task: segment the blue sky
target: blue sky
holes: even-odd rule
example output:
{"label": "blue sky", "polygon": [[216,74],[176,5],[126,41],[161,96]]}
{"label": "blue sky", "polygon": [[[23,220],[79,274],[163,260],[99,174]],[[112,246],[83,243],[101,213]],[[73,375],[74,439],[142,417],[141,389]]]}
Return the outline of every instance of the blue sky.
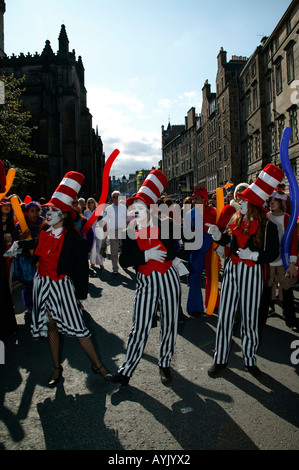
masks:
{"label": "blue sky", "polygon": [[65,24],[71,52],[74,48],[77,56],[82,56],[85,72],[85,83],[87,90],[87,104],[93,117],[93,127],[98,126],[107,158],[116,147],[121,151],[114,163],[111,174],[117,177],[156,166],[161,158],[161,125],[182,124],[189,109],[193,106],[200,112],[203,86],[207,78],[214,92],[217,67],[217,56],[221,47],[227,51],[227,61],[234,55],[250,56],[259,44],[263,36],[269,36],[290,4],[290,0],[190,0],[186,2],[178,0],[20,0],[6,0],[6,12],[4,17],[5,37],[5,51],[8,56],[12,54],[42,52],[46,40],[50,40],[54,52],[58,51],[58,38],[61,26]]}

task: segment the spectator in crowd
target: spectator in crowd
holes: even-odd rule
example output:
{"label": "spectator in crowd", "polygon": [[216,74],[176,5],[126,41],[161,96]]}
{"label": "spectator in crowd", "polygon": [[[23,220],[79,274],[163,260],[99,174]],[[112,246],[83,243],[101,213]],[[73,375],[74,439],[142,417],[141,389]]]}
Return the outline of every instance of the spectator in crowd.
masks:
{"label": "spectator in crowd", "polygon": [[[36,265],[32,258],[31,254],[29,250],[24,250],[21,255],[13,259],[12,276],[15,279],[19,281],[23,284],[22,297],[24,305],[28,313],[32,313],[32,298],[33,280],[36,270]],[[22,232],[19,221],[15,224],[13,237],[14,241],[20,240],[24,240],[28,238],[36,239],[39,233],[41,225],[44,221],[44,218],[40,214],[40,206],[36,201],[32,201],[24,206],[24,216],[28,228],[23,232]]]}
{"label": "spectator in crowd", "polygon": [[112,266],[113,274],[118,274],[119,267],[118,263],[119,257],[119,252],[122,242],[122,231],[126,229],[128,222],[129,224],[130,218],[126,205],[119,203],[120,191],[114,191],[111,196],[112,196],[112,204],[108,205],[106,209],[103,214],[102,224],[107,224],[108,235],[110,242],[110,249]]}

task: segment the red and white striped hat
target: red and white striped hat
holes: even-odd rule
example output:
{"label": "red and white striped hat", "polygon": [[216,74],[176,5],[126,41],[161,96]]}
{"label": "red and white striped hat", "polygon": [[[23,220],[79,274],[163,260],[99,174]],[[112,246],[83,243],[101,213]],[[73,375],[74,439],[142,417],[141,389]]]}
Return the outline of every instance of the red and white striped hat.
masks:
{"label": "red and white striped hat", "polygon": [[264,207],[267,199],[271,196],[274,190],[284,177],[284,171],[272,164],[268,164],[262,171],[256,181],[253,183],[241,193],[238,193],[238,198],[245,200],[252,204],[261,208],[267,213],[268,209]]}
{"label": "red and white striped hat", "polygon": [[42,206],[47,206],[56,207],[63,212],[73,212],[72,204],[81,188],[82,185],[85,178],[83,174],[73,171],[66,173],[66,174],[53,194],[49,202]]}
{"label": "red and white striped hat", "polygon": [[140,188],[135,196],[128,198],[126,202],[129,207],[136,199],[142,200],[148,207],[153,204],[155,204],[161,195],[168,181],[167,177],[159,170],[152,170],[148,175]]}

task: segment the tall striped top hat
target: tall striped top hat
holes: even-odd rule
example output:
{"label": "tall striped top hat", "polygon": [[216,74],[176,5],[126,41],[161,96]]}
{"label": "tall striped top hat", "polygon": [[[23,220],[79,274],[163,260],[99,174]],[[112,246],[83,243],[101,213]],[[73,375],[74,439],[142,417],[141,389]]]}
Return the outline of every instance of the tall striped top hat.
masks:
{"label": "tall striped top hat", "polygon": [[259,207],[266,212],[269,210],[265,207],[266,200],[271,196],[274,190],[284,177],[284,171],[272,164],[268,164],[262,171],[254,183],[253,183],[241,193],[238,193],[238,198],[245,200],[254,205]]}
{"label": "tall striped top hat", "polygon": [[135,196],[131,197],[127,199],[127,205],[130,206],[136,199],[140,199],[149,207],[150,205],[155,204],[161,195],[168,181],[167,177],[159,170],[152,170],[148,175],[140,188]]}
{"label": "tall striped top hat", "polygon": [[56,207],[63,212],[71,212],[73,216],[73,209],[72,204],[81,188],[82,185],[85,178],[83,174],[73,171],[69,171],[71,172],[66,173],[59,185],[56,189],[51,198],[49,202],[42,206],[49,206]]}

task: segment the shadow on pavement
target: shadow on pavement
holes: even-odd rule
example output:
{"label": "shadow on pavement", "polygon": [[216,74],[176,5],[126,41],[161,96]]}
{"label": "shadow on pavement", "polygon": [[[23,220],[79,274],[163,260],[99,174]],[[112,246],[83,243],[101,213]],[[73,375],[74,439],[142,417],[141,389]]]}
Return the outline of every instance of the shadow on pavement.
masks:
{"label": "shadow on pavement", "polygon": [[[90,361],[81,348],[75,338],[66,338],[63,342],[62,363],[67,361],[71,367],[65,367],[64,378],[57,386],[55,400],[48,397],[54,393],[45,387],[52,368],[52,363],[47,339],[33,340],[30,333],[30,315],[25,315],[25,324],[20,326],[17,335],[8,339],[5,345],[6,363],[0,367],[0,418],[3,422],[11,439],[22,447],[22,441],[26,436],[27,430],[23,425],[23,421],[31,414],[36,415],[34,419],[39,415],[43,430],[46,449],[121,449],[116,431],[106,428],[104,421],[107,395],[111,393],[111,384],[106,383],[102,377],[92,374]],[[109,334],[95,322],[85,310],[84,314],[87,326],[91,331],[94,342],[97,349],[103,354],[99,345],[104,344],[113,345],[110,349],[105,349],[105,358],[101,358],[107,367],[111,366],[112,357],[111,350],[115,353],[123,350],[123,343],[117,336]],[[13,412],[5,406],[5,394],[12,391],[16,391],[15,402],[20,406]],[[78,392],[74,395],[66,395],[64,388],[64,382],[74,380],[73,385]],[[33,433],[37,432],[40,436],[40,425],[36,426],[36,431],[33,420],[27,432]],[[35,409],[33,404],[36,400],[37,386],[39,390],[38,402]],[[0,444],[0,449],[5,450],[5,436]],[[78,370],[87,374],[81,384],[82,374],[78,375]],[[110,365],[106,362],[109,353]],[[86,393],[87,388],[91,393]],[[35,441],[40,442],[40,437]]]}

